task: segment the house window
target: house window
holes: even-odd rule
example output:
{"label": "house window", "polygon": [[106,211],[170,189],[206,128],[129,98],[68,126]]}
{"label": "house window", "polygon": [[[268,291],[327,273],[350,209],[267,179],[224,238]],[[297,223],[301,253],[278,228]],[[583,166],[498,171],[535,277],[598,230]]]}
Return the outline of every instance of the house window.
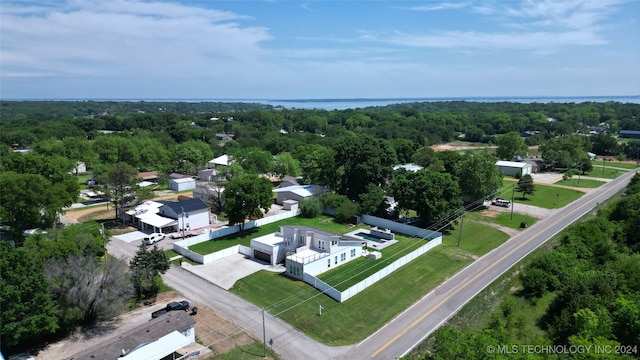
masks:
{"label": "house window", "polygon": [[341,262],[344,262],[346,259],[346,253],[342,253],[341,256]]}
{"label": "house window", "polygon": [[334,259],[336,265],[338,262],[338,256],[335,256]]}
{"label": "house window", "polygon": [[356,251],[357,250],[353,249],[351,251],[351,257],[355,257],[356,253]]}
{"label": "house window", "polygon": [[329,268],[331,264],[331,260],[329,259],[327,259],[327,265]]}
{"label": "house window", "polygon": [[324,249],[324,241],[320,240],[319,243],[319,247],[320,249]]}
{"label": "house window", "polygon": [[337,245],[337,241],[331,241],[331,245]]}

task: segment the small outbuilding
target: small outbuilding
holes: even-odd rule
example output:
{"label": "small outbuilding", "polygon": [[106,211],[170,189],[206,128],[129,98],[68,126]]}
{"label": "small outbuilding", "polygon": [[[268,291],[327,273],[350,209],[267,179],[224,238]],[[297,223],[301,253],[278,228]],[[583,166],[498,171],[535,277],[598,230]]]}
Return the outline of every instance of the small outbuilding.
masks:
{"label": "small outbuilding", "polygon": [[526,162],[522,162],[504,161],[501,160],[496,162],[496,166],[499,172],[501,172],[506,176],[515,176],[519,173],[521,175],[532,174],[532,165]]}
{"label": "small outbuilding", "polygon": [[179,178],[177,179],[169,179],[169,184],[168,186],[170,190],[179,191],[193,190],[196,186],[196,182],[195,179],[191,178]]}

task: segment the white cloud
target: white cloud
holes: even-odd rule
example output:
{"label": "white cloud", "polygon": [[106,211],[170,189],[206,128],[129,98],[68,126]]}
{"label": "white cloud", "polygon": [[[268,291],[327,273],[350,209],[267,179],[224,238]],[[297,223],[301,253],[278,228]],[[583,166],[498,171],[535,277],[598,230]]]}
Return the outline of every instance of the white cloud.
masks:
{"label": "white cloud", "polygon": [[57,8],[42,6],[21,7],[19,3],[3,4],[0,28],[3,40],[0,47],[2,53],[3,73],[32,73],[58,75],[159,75],[180,72],[194,76],[198,74],[214,74],[228,64],[237,69],[239,65],[253,62],[263,51],[260,44],[271,39],[267,29],[262,27],[243,26],[238,22],[249,18],[234,13],[207,9],[194,6],[159,2],[145,2],[118,0],[112,1],[93,1],[80,0],[67,2]]}
{"label": "white cloud", "polygon": [[442,3],[411,8],[418,10],[438,10],[450,8],[468,8],[473,13],[483,15],[491,15],[493,19],[500,19],[494,24],[511,31],[487,31],[485,27],[478,30],[433,30],[426,33],[416,33],[398,32],[385,34],[379,33],[369,33],[362,35],[361,39],[403,46],[433,48],[478,49],[518,49],[541,53],[552,52],[567,46],[589,46],[606,44],[607,40],[601,31],[606,28],[603,23],[616,9],[620,1],[610,0],[546,0],[540,1],[524,0],[514,8],[509,1],[507,8],[498,9],[493,3],[472,6],[467,2],[453,3]]}
{"label": "white cloud", "polygon": [[437,3],[429,5],[423,5],[404,8],[408,10],[421,11],[429,11],[452,10],[461,9],[470,5],[470,3],[464,2],[445,2],[441,3]]}

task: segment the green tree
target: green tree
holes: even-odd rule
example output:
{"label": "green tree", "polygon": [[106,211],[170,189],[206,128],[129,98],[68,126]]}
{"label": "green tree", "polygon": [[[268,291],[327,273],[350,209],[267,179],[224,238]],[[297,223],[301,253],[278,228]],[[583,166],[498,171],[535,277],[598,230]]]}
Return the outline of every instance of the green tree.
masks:
{"label": "green tree", "polygon": [[461,192],[467,202],[474,202],[482,200],[495,193],[502,185],[502,175],[498,170],[496,166],[496,158],[487,152],[483,151],[475,154],[466,156],[459,162],[455,165],[455,174],[458,181]]}
{"label": "green tree", "polygon": [[50,228],[57,218],[58,214],[62,212],[64,207],[72,204],[68,197],[68,193],[60,190],[59,186],[54,186],[43,176],[35,174],[19,174],[11,171],[0,173],[0,194],[2,194],[2,201],[0,201],[0,221],[10,227],[10,231],[16,238],[20,238],[22,231],[32,228]]}
{"label": "green tree", "polygon": [[32,345],[42,337],[54,333],[59,327],[57,321],[58,312],[55,303],[47,290],[47,281],[43,274],[41,263],[23,248],[14,249],[7,241],[0,241],[0,294],[0,333],[3,346],[16,347]]}
{"label": "green tree", "polygon": [[387,141],[378,139],[367,135],[363,136],[356,136],[346,137],[339,139],[334,147],[335,153],[335,165],[341,169],[339,176],[337,189],[339,193],[346,195],[352,200],[358,200],[360,194],[365,192],[368,184],[374,184],[380,186],[384,184],[391,174],[393,165],[397,164],[397,159],[393,149]]}
{"label": "green tree", "polygon": [[434,149],[429,146],[424,147],[420,148],[415,152],[411,158],[411,161],[415,164],[421,166],[426,169],[439,172],[445,172],[446,170],[443,161],[438,156]]}
{"label": "green tree", "polygon": [[284,152],[277,155],[275,159],[274,170],[275,174],[281,177],[285,175],[296,176],[300,176],[300,165],[298,160],[294,159],[290,152]]}
{"label": "green tree", "polygon": [[122,220],[122,224],[125,225],[125,206],[132,202],[136,197],[137,182],[136,178],[138,171],[133,167],[123,162],[110,166],[105,173],[100,175],[99,178],[100,182],[105,185],[102,189],[112,201],[117,211],[117,216]]}
{"label": "green tree", "polygon": [[522,194],[523,199],[526,199],[526,195],[533,195],[535,191],[535,186],[533,180],[533,179],[530,174],[524,174],[518,181],[516,186],[516,190],[517,192],[521,192]]}
{"label": "green tree", "polygon": [[305,144],[297,147],[293,154],[294,158],[298,159],[300,163],[301,172],[305,183],[311,184],[315,184],[323,186],[333,186],[335,183],[336,172],[335,167],[335,154],[333,150],[324,146],[316,144]]}
{"label": "green tree", "polygon": [[312,197],[302,200],[300,203],[300,215],[305,218],[314,218],[320,216],[322,213],[322,205],[318,197]]}
{"label": "green tree", "polygon": [[263,216],[263,211],[267,212],[273,203],[272,190],[272,186],[269,180],[256,174],[244,173],[233,176],[228,182],[222,195],[226,199],[225,211],[229,220],[229,224],[240,224],[241,229],[244,229],[244,223],[247,218],[259,218]]}
{"label": "green tree", "polygon": [[456,181],[453,180],[449,174],[440,173],[426,170],[422,170],[414,172],[401,169],[397,169],[394,173],[389,186],[390,191],[397,203],[397,211],[401,212],[407,210],[415,210],[418,216],[429,225],[445,219],[455,212],[462,208],[462,201],[460,197],[460,190]]}
{"label": "green tree", "polygon": [[387,215],[388,204],[385,198],[385,193],[380,187],[373,184],[368,184],[366,192],[361,194],[359,199],[360,201],[360,209],[362,213],[375,216],[383,217]]}
{"label": "green tree", "polygon": [[562,136],[547,140],[540,145],[539,149],[542,155],[542,157],[550,168],[560,167],[567,168],[578,168],[580,163],[585,162],[585,157],[588,159],[586,152],[591,149],[591,144],[588,138],[580,135],[571,135],[567,136]]}
{"label": "green tree", "polygon": [[525,143],[524,139],[520,137],[519,133],[515,132],[510,132],[503,135],[498,136],[495,143],[498,146],[496,150],[496,154],[499,159],[506,160],[511,160],[517,156],[525,157],[527,154],[528,148]]}
{"label": "green tree", "polygon": [[164,274],[170,267],[169,260],[163,250],[159,249],[156,243],[150,250],[143,241],[134,258],[130,261],[129,266],[131,273],[131,279],[133,283],[136,296],[139,299],[143,299],[150,298],[156,295],[161,287],[162,281],[160,274]]}

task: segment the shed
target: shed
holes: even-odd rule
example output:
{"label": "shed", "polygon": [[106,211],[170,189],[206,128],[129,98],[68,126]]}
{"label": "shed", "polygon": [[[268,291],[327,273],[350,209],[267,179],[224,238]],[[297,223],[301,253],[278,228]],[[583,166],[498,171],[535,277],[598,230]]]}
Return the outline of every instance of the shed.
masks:
{"label": "shed", "polygon": [[315,185],[304,185],[302,186],[290,186],[282,188],[278,188],[273,190],[276,194],[276,203],[282,206],[285,200],[294,200],[298,202],[313,196],[319,196],[327,190],[321,186]]}
{"label": "shed", "polygon": [[520,173],[520,175],[532,174],[532,165],[526,162],[522,162],[504,161],[501,160],[496,162],[496,165],[499,172],[501,172],[506,176],[516,176],[516,174]]}
{"label": "shed", "polygon": [[618,134],[619,138],[627,138],[640,139],[640,131],[634,130],[620,130]]}
{"label": "shed", "polygon": [[178,179],[171,179],[169,180],[169,184],[168,186],[170,190],[178,191],[182,191],[191,190],[195,189],[196,185],[195,179],[191,178],[180,178]]}

